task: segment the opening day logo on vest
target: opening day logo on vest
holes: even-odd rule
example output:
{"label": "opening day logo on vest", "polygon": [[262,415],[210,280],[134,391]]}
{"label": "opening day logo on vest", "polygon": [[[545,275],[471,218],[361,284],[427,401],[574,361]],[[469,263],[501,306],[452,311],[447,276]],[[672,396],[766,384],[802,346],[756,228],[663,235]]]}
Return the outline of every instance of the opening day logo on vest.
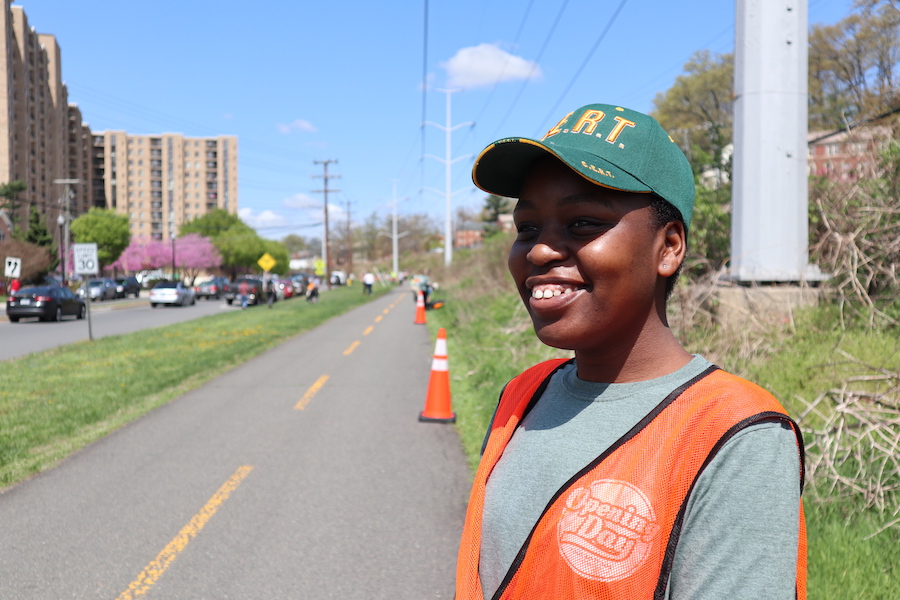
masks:
{"label": "opening day logo on vest", "polygon": [[598,480],[585,487],[574,488],[568,495],[557,529],[558,541],[560,553],[573,571],[585,578],[607,582],[618,581],[632,574],[642,565],[649,555],[653,541],[660,529],[653,508],[644,493],[628,482],[613,480]]}

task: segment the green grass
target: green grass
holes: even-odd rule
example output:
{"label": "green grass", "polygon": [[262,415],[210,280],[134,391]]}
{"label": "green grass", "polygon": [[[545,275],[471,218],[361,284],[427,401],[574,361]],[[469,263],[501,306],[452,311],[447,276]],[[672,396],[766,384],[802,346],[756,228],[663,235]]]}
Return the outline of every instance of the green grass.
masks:
{"label": "green grass", "polygon": [[[521,370],[542,359],[571,355],[544,346],[535,338],[527,313],[497,267],[466,261],[463,255],[456,278],[459,284],[441,291],[440,296],[448,299],[443,310],[429,312],[429,328],[446,327],[454,411],[457,415],[457,425],[470,466],[476,467],[485,431],[503,385]],[[839,349],[866,363],[895,372],[900,371],[900,337],[895,329],[878,331],[859,326],[839,327],[840,318],[833,308],[825,306],[800,313],[785,331],[769,331],[764,346],[750,353],[721,356],[718,364],[771,390],[795,416],[803,405],[798,398],[815,399],[819,394],[838,385],[842,379],[859,372],[862,368],[839,353]],[[829,498],[824,490],[815,502],[807,494],[806,505],[808,536],[808,597],[812,600],[893,600],[900,597],[900,531],[896,525],[877,533],[899,515],[864,508],[861,501]],[[691,332],[689,337],[701,347],[713,343],[703,337],[711,332]]]}
{"label": "green grass", "polygon": [[[205,317],[192,321],[125,335],[78,343],[0,363],[0,489],[48,468],[78,449],[291,337],[369,300],[356,288],[338,288],[321,295],[319,304],[311,305],[300,298],[278,303],[270,311],[263,306]],[[385,291],[377,287],[372,299]]]}

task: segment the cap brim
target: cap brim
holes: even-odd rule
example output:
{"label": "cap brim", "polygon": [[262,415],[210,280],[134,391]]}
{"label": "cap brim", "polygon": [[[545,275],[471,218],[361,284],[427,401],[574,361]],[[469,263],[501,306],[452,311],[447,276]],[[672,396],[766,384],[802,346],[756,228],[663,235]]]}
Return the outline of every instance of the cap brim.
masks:
{"label": "cap brim", "polygon": [[533,163],[538,159],[547,156],[555,157],[573,170],[593,183],[607,188],[645,194],[652,191],[648,186],[616,166],[595,155],[572,148],[564,148],[564,156],[552,147],[536,140],[525,138],[507,138],[495,142],[483,150],[474,163],[472,174],[474,184],[484,191],[498,196],[518,198],[523,184]]}

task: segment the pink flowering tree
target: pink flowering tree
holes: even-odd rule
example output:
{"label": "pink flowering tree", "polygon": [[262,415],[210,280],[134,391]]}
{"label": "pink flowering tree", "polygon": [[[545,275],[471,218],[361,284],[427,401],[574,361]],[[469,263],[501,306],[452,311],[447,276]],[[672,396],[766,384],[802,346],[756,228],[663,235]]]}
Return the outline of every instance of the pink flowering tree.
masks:
{"label": "pink flowering tree", "polygon": [[197,234],[189,234],[175,240],[172,247],[175,254],[174,264],[178,267],[189,280],[189,285],[193,285],[196,278],[202,271],[219,267],[222,263],[221,255],[210,239]]}
{"label": "pink flowering tree", "polygon": [[109,265],[107,269],[114,269],[132,273],[139,271],[156,269],[171,265],[171,249],[168,248],[168,244],[160,241],[150,240],[143,238],[134,238],[116,261]]}
{"label": "pink flowering tree", "polygon": [[106,268],[133,272],[156,269],[180,269],[183,275],[188,278],[191,286],[202,271],[219,267],[222,263],[221,255],[209,239],[198,234],[189,234],[175,240],[165,241],[148,240],[144,238],[133,239],[129,246],[124,250],[118,259]]}

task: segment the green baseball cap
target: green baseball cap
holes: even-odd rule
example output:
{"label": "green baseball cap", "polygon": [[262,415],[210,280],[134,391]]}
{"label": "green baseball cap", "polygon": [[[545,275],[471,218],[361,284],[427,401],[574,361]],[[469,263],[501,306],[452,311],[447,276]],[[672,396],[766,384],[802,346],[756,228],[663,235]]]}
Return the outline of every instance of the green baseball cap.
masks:
{"label": "green baseball cap", "polygon": [[505,138],[496,141],[483,150],[475,162],[472,175],[475,185],[486,192],[500,196],[517,198],[532,163],[541,156],[552,155],[592,182],[605,187],[628,192],[656,194],[679,210],[687,228],[691,221],[695,192],[692,169],[680,148],[653,117],[633,110],[606,104],[590,104],[569,113],[540,140],[525,138]]}

